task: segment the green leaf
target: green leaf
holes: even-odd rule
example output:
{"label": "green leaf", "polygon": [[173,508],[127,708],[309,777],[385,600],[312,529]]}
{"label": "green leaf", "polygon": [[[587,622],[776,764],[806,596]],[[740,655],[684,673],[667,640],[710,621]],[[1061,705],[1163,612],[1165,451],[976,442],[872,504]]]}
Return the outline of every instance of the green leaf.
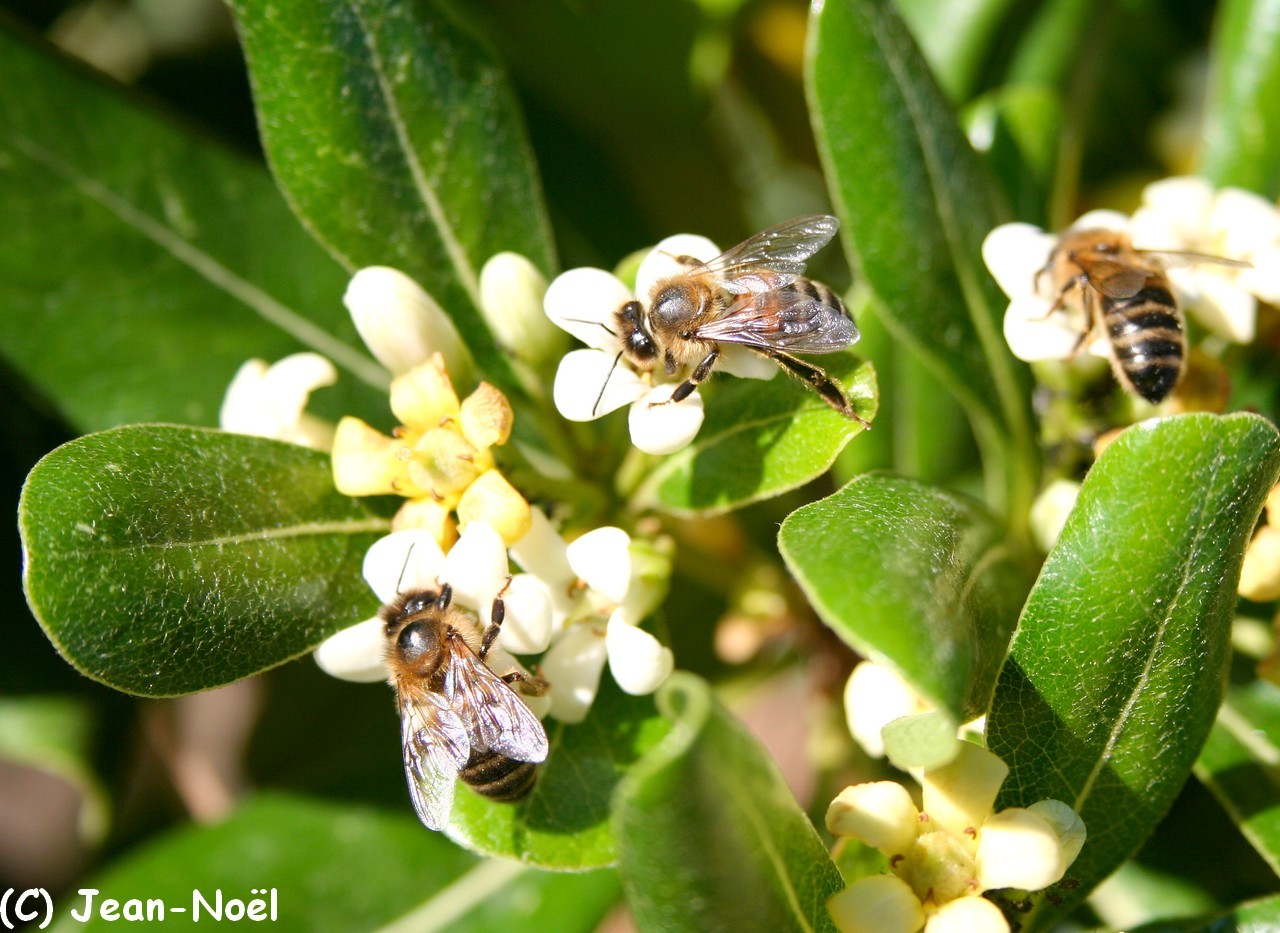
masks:
{"label": "green leaf", "polygon": [[610,818],[610,800],[616,786],[634,763],[668,733],[668,722],[657,714],[650,699],[627,696],[606,677],[586,722],[571,726],[547,721],[551,750],[529,797],[514,805],[494,802],[459,788],[448,833],[459,843],[478,853],[503,856],[548,869],[576,871],[612,865],[619,859]]}
{"label": "green leaf", "polygon": [[1216,184],[1239,186],[1273,199],[1280,195],[1280,2],[1276,0],[1227,0],[1219,8],[1212,49],[1209,99],[1207,103],[1204,128],[1205,147],[1201,155],[1200,172]]}
{"label": "green leaf", "polygon": [[1280,756],[1280,689],[1263,680],[1230,689],[1196,763],[1196,774],[1211,790],[1236,823],[1241,832],[1274,870],[1280,873],[1280,775],[1275,768]]}
{"label": "green leaf", "polygon": [[156,697],[208,689],[253,674],[309,651],[326,636],[373,614],[377,603],[360,574],[364,552],[390,525],[364,502],[341,496],[334,489],[327,455],[294,445],[209,430],[160,425],[123,427],[73,441],[48,454],[29,474],[19,507],[19,521],[26,557],[25,586],[29,603],[56,648],[85,675],[126,692]]}
{"label": "green leaf", "polygon": [[0,347],[5,363],[54,405],[62,417],[84,432],[142,420],[215,424],[225,390],[241,364],[250,357],[275,359],[306,348],[327,355],[345,373],[338,388],[325,394],[373,412],[386,407],[368,387],[386,388],[387,374],[363,353],[341,300],[347,274],[299,227],[261,166],[150,111],[85,71],[0,31],[0,200],[5,206],[5,236],[0,239]]}
{"label": "green leaf", "polygon": [[[198,921],[195,915],[195,891],[213,905],[220,890],[224,901],[263,898],[269,911],[273,891],[276,916],[267,920],[274,929],[306,931],[372,929],[495,931],[515,929],[536,931],[593,930],[616,899],[619,887],[613,874],[549,875],[510,863],[480,861],[408,817],[272,793],[250,800],[220,825],[180,829],[140,849],[79,886],[98,889],[95,908],[109,897],[123,903],[132,898],[164,902],[163,927],[202,929],[213,919],[202,906]],[[85,898],[79,895],[58,905],[60,917],[53,930],[112,929],[119,925],[96,917],[85,926],[70,915],[71,907],[83,913]]]}
{"label": "green leaf", "polygon": [[1023,221],[1045,225],[1049,222],[1045,215],[1061,145],[1064,116],[1060,94],[1053,90],[1035,85],[1005,85],[984,95],[965,108],[964,121],[970,139],[983,141],[980,146],[1017,218]]}
{"label": "green leaf", "polygon": [[713,697],[707,684],[689,673],[675,673],[658,694],[659,708],[672,723],[671,733],[621,782],[614,802],[622,878],[632,913],[641,930],[834,930],[824,902],[845,886],[823,843],[795,801],[777,767],[760,745]]}
{"label": "green leaf", "polygon": [[[657,507],[678,514],[716,514],[792,490],[824,473],[851,438],[863,430],[862,425],[836,412],[799,381],[779,376],[767,383],[749,379],[726,380],[706,397],[706,418],[695,441],[683,450],[664,458],[643,482],[632,499],[637,508]],[[826,360],[828,373],[840,382],[859,414],[869,421],[874,418],[878,397],[873,366],[846,354]]]}
{"label": "green leaf", "polygon": [[952,100],[965,101],[971,96],[985,67],[993,45],[1009,18],[1010,9],[1017,5],[1016,0],[987,0],[959,4],[945,0],[898,0],[896,7],[911,31],[941,85]]}
{"label": "green leaf", "polygon": [[886,323],[894,337],[920,356],[965,407],[984,455],[991,502],[1007,502],[1010,516],[1020,516],[1029,508],[1034,473],[1034,449],[1030,426],[1030,380],[1026,367],[1016,363],[1004,343],[1000,321],[1007,302],[981,262],[980,249],[986,234],[1005,218],[992,182],[963,134],[918,49],[887,0],[830,0],[817,6],[811,23],[807,87],[818,146],[852,264],[882,303]]}
{"label": "green leaf", "polygon": [[864,656],[896,669],[930,701],[949,712],[957,723],[984,713],[1024,595],[1033,577],[1027,557],[1009,545],[999,524],[971,499],[911,480],[875,474],[857,478],[829,497],[796,510],[783,522],[778,539],[780,553],[818,614],[839,637]]}
{"label": "green leaf", "polygon": [[1192,918],[1168,921],[1159,921],[1133,928],[1131,933],[1269,933],[1280,927],[1280,894],[1245,902],[1227,910]]}
{"label": "green leaf", "polygon": [[1090,837],[1068,874],[1078,885],[1036,905],[1032,915],[1039,925],[1069,909],[1136,850],[1171,805],[1213,723],[1223,691],[1229,630],[1243,550],[1280,465],[1280,438],[1271,423],[1252,415],[1190,415],[1135,424],[1111,444],[1091,468],[1075,507],[1026,604],[988,718],[988,745],[1011,767],[998,806],[1023,806],[1045,797],[1066,801],[1084,820]]}
{"label": "green leaf", "polygon": [[414,277],[452,317],[481,366],[496,378],[509,373],[509,364],[479,316],[478,276],[483,263],[500,250],[519,251],[548,273],[553,267],[551,240],[532,157],[513,93],[486,46],[437,0],[388,4],[377,0],[295,0],[285,3],[233,0],[240,36],[247,56],[264,145],[278,181],[304,224],[349,269],[372,265],[392,265]]}

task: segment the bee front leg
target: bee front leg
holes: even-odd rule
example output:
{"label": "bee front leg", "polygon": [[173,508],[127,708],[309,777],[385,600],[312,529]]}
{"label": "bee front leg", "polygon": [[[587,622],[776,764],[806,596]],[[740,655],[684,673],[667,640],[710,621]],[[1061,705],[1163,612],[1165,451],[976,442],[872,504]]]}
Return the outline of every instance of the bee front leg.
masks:
{"label": "bee front leg", "polygon": [[501,626],[505,618],[505,604],[502,596],[510,585],[512,578],[508,575],[505,583],[493,601],[490,616],[490,622],[483,634],[478,656],[483,660],[488,653],[501,630]]}
{"label": "bee front leg", "polygon": [[707,379],[720,355],[719,348],[710,352],[697,366],[687,379],[676,387],[668,401],[650,403],[650,407],[680,402],[689,396],[701,383]]}

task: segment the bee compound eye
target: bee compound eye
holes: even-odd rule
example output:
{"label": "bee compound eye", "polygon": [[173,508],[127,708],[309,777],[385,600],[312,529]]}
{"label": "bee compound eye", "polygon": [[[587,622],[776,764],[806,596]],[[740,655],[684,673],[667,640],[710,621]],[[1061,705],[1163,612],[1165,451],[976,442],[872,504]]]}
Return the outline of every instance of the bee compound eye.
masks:
{"label": "bee compound eye", "polygon": [[404,660],[411,661],[416,660],[435,650],[437,640],[434,628],[421,621],[417,621],[405,626],[397,637],[397,649]]}

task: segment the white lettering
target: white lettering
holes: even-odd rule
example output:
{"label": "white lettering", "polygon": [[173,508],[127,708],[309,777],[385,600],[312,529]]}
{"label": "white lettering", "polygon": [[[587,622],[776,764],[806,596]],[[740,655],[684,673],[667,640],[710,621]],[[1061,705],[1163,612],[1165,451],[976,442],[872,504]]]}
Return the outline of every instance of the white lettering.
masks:
{"label": "white lettering", "polygon": [[77,893],[85,898],[82,912],[78,913],[74,908],[70,911],[71,915],[77,922],[84,923],[88,921],[92,914],[92,904],[94,896],[99,893],[99,889],[79,889]]}
{"label": "white lettering", "polygon": [[112,899],[105,899],[99,909],[99,915],[103,920],[112,921],[119,919],[119,912],[120,904],[118,900]]}
{"label": "white lettering", "polygon": [[192,917],[193,922],[197,922],[200,918],[200,912],[201,906],[215,920],[221,920],[223,911],[222,894],[221,888],[215,891],[215,906],[210,905],[199,890],[193,890]]}

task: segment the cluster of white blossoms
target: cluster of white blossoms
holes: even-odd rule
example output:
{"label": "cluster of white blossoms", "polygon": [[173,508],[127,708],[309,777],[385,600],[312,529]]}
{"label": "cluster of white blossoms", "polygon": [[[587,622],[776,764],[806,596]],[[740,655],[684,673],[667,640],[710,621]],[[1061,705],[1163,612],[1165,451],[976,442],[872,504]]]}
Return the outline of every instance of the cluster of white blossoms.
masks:
{"label": "cluster of white blossoms", "polygon": [[[545,312],[552,322],[587,345],[588,349],[571,350],[561,361],[554,381],[553,399],[559,412],[570,421],[591,421],[629,404],[629,426],[632,443],[643,452],[659,455],[673,453],[691,443],[704,419],[703,402],[697,390],[677,403],[670,403],[671,394],[687,373],[668,378],[660,366],[652,372],[638,371],[624,353],[615,313],[628,302],[638,300],[646,313],[655,284],[684,271],[677,258],[686,256],[705,262],[721,254],[716,245],[702,236],[679,234],[662,239],[642,260],[637,271],[634,291],[615,275],[604,270],[586,267],[570,270],[555,278],[545,294]],[[716,371],[749,378],[770,379],[777,375],[777,366],[741,347],[725,344]]]}
{"label": "cluster of white blossoms", "polygon": [[[1190,253],[1247,263],[1243,267],[1210,262],[1171,262],[1166,272],[1182,304],[1210,333],[1236,344],[1253,340],[1258,300],[1280,305],[1280,208],[1260,196],[1234,187],[1216,191],[1206,180],[1192,177],[1176,177],[1150,184],[1144,189],[1142,204],[1132,216],[1102,209],[1083,214],[1069,230],[1104,229],[1127,235],[1135,249],[1159,252]],[[1060,305],[1050,276],[1042,274],[1060,238],[1027,223],[1010,223],[994,229],[983,243],[984,261],[1011,301],[1004,319],[1004,335],[1014,355],[1027,361],[1069,358],[1078,348],[1089,323],[1078,319],[1077,309]],[[1105,337],[1096,334],[1087,351],[1106,358],[1109,353]]]}
{"label": "cluster of white blossoms", "polygon": [[[509,440],[514,414],[505,396],[486,382],[460,401],[450,378],[472,371],[470,356],[444,312],[410,277],[390,268],[369,268],[355,274],[343,299],[371,353],[391,371],[391,407],[400,424],[390,437],[355,418],[345,418],[334,428],[305,412],[311,390],[336,381],[333,365],[315,353],[296,354],[273,365],[251,360],[236,376],[223,403],[221,425],[227,430],[302,443],[331,452],[336,488],[349,495],[399,495],[405,499],[388,535],[370,547],[362,567],[367,584],[385,605],[404,592],[452,587],[454,603],[487,625],[495,598],[501,596],[506,614],[488,661],[499,672],[519,667],[513,656],[543,654],[540,671],[552,686],[547,697],[523,697],[535,711],[572,723],[584,719],[596,695],[605,663],[623,691],[638,695],[654,692],[674,667],[671,651],[637,626],[660,601],[668,570],[658,562],[633,560],[633,542],[622,528],[596,528],[566,544],[540,510],[533,509],[498,469],[491,449]],[[561,342],[539,307],[546,284],[527,258],[502,253],[488,262],[480,275],[482,310],[494,326],[511,330],[514,318],[523,321],[519,342],[524,352],[556,353]],[[314,655],[322,668],[336,677],[362,682],[386,679],[384,623],[374,616],[339,632],[321,644]],[[511,574],[509,553],[525,572]]]}
{"label": "cluster of white blossoms", "polygon": [[988,890],[1038,891],[1061,880],[1085,843],[1085,824],[1065,802],[1044,799],[1027,807],[994,811],[995,799],[1009,769],[997,756],[977,745],[962,741],[960,753],[946,766],[923,773],[922,807],[918,809],[906,788],[891,780],[854,785],[841,792],[827,809],[826,824],[834,836],[855,838],[883,853],[889,860],[889,873],[860,879],[827,901],[829,912],[842,933],[1006,933],[1011,929],[1000,908],[981,895]]}

